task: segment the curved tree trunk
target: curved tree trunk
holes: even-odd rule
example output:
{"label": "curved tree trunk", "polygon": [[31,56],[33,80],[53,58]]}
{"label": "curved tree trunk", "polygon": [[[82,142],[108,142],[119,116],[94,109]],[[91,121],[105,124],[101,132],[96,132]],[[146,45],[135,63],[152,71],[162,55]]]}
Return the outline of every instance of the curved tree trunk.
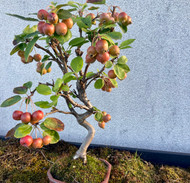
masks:
{"label": "curved tree trunk", "polygon": [[95,130],[93,126],[85,120],[83,120],[77,119],[79,124],[88,130],[88,133],[85,139],[78,150],[77,151],[74,156],[73,159],[82,158],[84,163],[86,164],[87,163],[86,152],[90,144],[93,139],[95,134]]}

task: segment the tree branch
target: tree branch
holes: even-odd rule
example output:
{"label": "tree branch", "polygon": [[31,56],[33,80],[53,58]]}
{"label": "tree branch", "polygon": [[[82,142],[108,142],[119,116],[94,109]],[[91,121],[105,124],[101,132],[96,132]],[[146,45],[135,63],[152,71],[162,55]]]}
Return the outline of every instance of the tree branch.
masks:
{"label": "tree branch", "polygon": [[44,117],[45,117],[51,114],[55,113],[59,112],[57,113],[70,114],[74,114],[71,112],[67,112],[56,109],[58,108],[53,108],[53,110],[51,112],[47,113],[46,113]]}

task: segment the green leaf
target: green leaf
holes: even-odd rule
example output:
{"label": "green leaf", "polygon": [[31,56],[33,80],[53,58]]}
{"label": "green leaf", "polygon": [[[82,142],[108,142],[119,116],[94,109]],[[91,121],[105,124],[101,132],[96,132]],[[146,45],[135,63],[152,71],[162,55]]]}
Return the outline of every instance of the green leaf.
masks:
{"label": "green leaf", "polygon": [[118,23],[118,24],[121,29],[123,33],[126,33],[128,29],[126,28],[128,27],[120,23]]}
{"label": "green leaf", "polygon": [[30,28],[30,25],[26,26],[27,27],[23,30],[23,34],[27,34],[28,35],[35,32],[36,30],[37,32],[37,25],[35,25]]}
{"label": "green leaf", "polygon": [[127,56],[122,56],[118,59],[117,63],[120,64],[126,64],[128,60],[126,57]]}
{"label": "green leaf", "polygon": [[53,101],[52,102],[51,104],[54,106],[57,106],[59,95],[53,95],[49,98]]}
{"label": "green leaf", "polygon": [[86,74],[86,78],[92,77],[95,73],[91,72],[89,72]]}
{"label": "green leaf", "polygon": [[15,132],[17,128],[21,125],[23,124],[21,123],[18,124],[14,127],[8,131],[5,137],[6,138],[14,137]]}
{"label": "green leaf", "polygon": [[111,68],[113,64],[111,61],[107,61],[105,65],[106,68]]}
{"label": "green leaf", "polygon": [[125,71],[120,67],[116,64],[114,67],[114,71],[116,75],[119,79],[123,79],[125,76]]}
{"label": "green leaf", "polygon": [[89,10],[96,10],[100,8],[98,7],[93,6],[89,8],[87,9]]}
{"label": "green leaf", "polygon": [[60,95],[52,95],[50,98],[53,102],[58,100],[59,96]]}
{"label": "green leaf", "polygon": [[58,142],[60,138],[58,132],[57,132],[53,130],[46,130],[43,132],[43,136],[46,136],[47,135],[51,137],[51,141],[50,144],[54,144]]}
{"label": "green leaf", "polygon": [[31,126],[27,124],[21,124],[16,130],[14,136],[14,137],[19,138],[25,137],[26,135],[30,134],[31,130],[32,130],[32,126]]}
{"label": "green leaf", "polygon": [[33,48],[35,44],[39,38],[40,37],[34,37],[28,44],[27,46],[24,54],[26,62],[28,59],[29,55],[33,49]]}
{"label": "green leaf", "polygon": [[50,87],[46,85],[42,84],[40,84],[40,86],[39,84],[37,88],[36,86],[36,89],[39,94],[46,95],[50,95],[52,92]]}
{"label": "green leaf", "polygon": [[125,72],[126,73],[127,73],[131,70],[130,69],[126,64],[117,64],[118,66],[122,68]]}
{"label": "green leaf", "polygon": [[119,47],[120,49],[124,49],[128,48],[128,44],[129,45],[135,41],[135,39],[129,39],[127,40],[122,42]]}
{"label": "green leaf", "polygon": [[38,31],[34,31],[36,32],[33,32],[29,34],[26,35],[25,38],[26,39],[33,37],[41,33]]}
{"label": "green leaf", "polygon": [[47,101],[37,101],[39,102],[35,102],[35,105],[41,108],[51,108],[52,107],[52,103],[50,103]]}
{"label": "green leaf", "polygon": [[106,0],[87,0],[87,3],[98,4],[106,4]]}
{"label": "green leaf", "polygon": [[15,17],[26,21],[40,21],[37,19],[28,17],[24,17],[16,14],[12,14],[6,13],[7,15]]}
{"label": "green leaf", "polygon": [[82,69],[83,65],[83,61],[82,57],[78,56],[79,57],[75,57],[71,62],[71,65],[72,69],[76,72],[78,72]]}
{"label": "green leaf", "polygon": [[102,121],[103,116],[102,112],[98,112],[94,114],[96,115],[94,117],[96,121]]}
{"label": "green leaf", "polygon": [[62,91],[68,92],[70,90],[69,86],[65,85],[64,84],[61,88]]}
{"label": "green leaf", "polygon": [[70,30],[68,29],[67,33],[65,34],[67,35],[62,36],[64,35],[58,35],[55,33],[54,35],[57,40],[62,44],[64,44],[64,43],[69,41],[72,37],[72,34]]}
{"label": "green leaf", "polygon": [[27,92],[27,88],[22,86],[21,87],[17,87],[13,89],[13,93],[18,94],[26,94]]}
{"label": "green leaf", "polygon": [[122,34],[119,32],[110,32],[106,34],[111,37],[111,38],[116,40],[121,39],[122,39]]}
{"label": "green leaf", "polygon": [[99,34],[99,36],[103,39],[108,40],[106,41],[110,42],[110,44],[114,45],[115,44],[111,37],[109,35],[105,34]]}
{"label": "green leaf", "polygon": [[60,88],[63,83],[63,79],[59,78],[58,78],[55,83],[53,89],[54,92],[58,92]]}
{"label": "green leaf", "polygon": [[61,5],[57,5],[53,11],[54,12],[56,13],[59,9],[65,6],[68,6],[68,4],[59,4]]}
{"label": "green leaf", "polygon": [[20,50],[24,50],[22,49],[26,47],[26,44],[24,43],[20,43],[20,44],[15,46],[10,53],[10,55],[12,55],[18,51]]}
{"label": "green leaf", "polygon": [[57,13],[57,14],[60,20],[61,19],[67,19],[72,17],[72,14],[67,10],[60,9]]}
{"label": "green leaf", "polygon": [[77,38],[72,39],[69,43],[69,45],[73,47],[76,46],[80,46],[86,42],[85,38],[79,37]]}
{"label": "green leaf", "polygon": [[85,17],[77,17],[76,20],[78,27],[82,29],[85,28],[86,29],[91,27],[92,23],[91,16],[86,16],[88,17],[83,18]]}
{"label": "green leaf", "polygon": [[72,80],[76,80],[76,77],[72,75],[74,72],[69,72],[65,74],[62,79],[63,79],[64,83],[67,83],[71,81]]}
{"label": "green leaf", "polygon": [[21,97],[18,95],[16,95],[7,99],[2,103],[0,107],[7,107],[15,104],[21,100]]}
{"label": "green leaf", "polygon": [[46,66],[45,69],[47,70],[51,67],[52,63],[53,62],[49,62]]}
{"label": "green leaf", "polygon": [[32,82],[30,81],[28,82],[23,84],[23,86],[29,89],[32,87]]}
{"label": "green leaf", "polygon": [[43,60],[42,58],[42,62],[44,62],[48,60],[50,56],[48,55],[44,55]]}
{"label": "green leaf", "polygon": [[118,84],[116,80],[114,79],[110,79],[110,80],[113,85],[113,86],[117,88],[118,86]]}
{"label": "green leaf", "polygon": [[59,131],[63,131],[64,129],[64,123],[58,119],[56,118],[46,118],[44,122],[43,122],[45,127],[46,127],[51,130]]}
{"label": "green leaf", "polygon": [[43,121],[40,125],[40,128],[45,131],[46,130],[51,130],[49,129],[47,127],[46,128]]}
{"label": "green leaf", "polygon": [[103,79],[99,79],[95,81],[97,82],[94,83],[94,87],[97,89],[101,89],[104,85],[104,80]]}

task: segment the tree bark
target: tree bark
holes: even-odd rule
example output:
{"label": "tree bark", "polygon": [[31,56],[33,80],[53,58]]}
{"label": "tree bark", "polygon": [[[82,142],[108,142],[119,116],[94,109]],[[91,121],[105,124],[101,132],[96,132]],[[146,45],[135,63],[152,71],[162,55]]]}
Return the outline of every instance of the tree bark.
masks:
{"label": "tree bark", "polygon": [[78,123],[82,126],[88,130],[88,133],[85,139],[78,150],[77,151],[74,156],[73,159],[82,158],[85,165],[87,163],[86,152],[90,144],[93,139],[95,134],[95,130],[93,126],[85,120],[82,120],[82,121],[79,119],[77,119]]}

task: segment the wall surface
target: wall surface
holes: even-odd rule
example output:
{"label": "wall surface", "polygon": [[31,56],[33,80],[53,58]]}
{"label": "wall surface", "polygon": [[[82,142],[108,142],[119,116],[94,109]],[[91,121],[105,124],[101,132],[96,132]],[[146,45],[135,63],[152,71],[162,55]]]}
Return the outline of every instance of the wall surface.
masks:
{"label": "wall surface", "polygon": [[[126,51],[121,51],[121,55],[126,55],[129,59],[128,63],[131,69],[126,80],[119,82],[119,88],[110,93],[105,93],[101,91],[94,91],[92,87],[88,89],[88,96],[94,106],[106,111],[111,114],[112,120],[107,124],[104,130],[99,128],[96,121],[91,116],[89,120],[96,128],[96,135],[91,143],[158,150],[162,150],[190,153],[190,61],[189,57],[190,49],[190,1],[184,0],[146,0],[148,1],[135,0],[111,1],[107,0],[108,5],[114,4],[119,6],[132,17],[133,25],[129,26],[128,34],[123,37],[123,39],[135,38],[137,40],[132,44],[133,48]],[[9,97],[13,95],[12,91],[14,87],[22,85],[23,83],[35,79],[34,85],[41,81],[56,79],[61,73],[55,64],[52,67],[53,72],[42,77],[35,72],[36,67],[35,63],[25,65],[21,63],[19,58],[16,54],[12,56],[8,55],[13,47],[12,42],[14,35],[18,34],[30,23],[5,15],[5,13],[13,13],[26,16],[29,13],[34,13],[42,8],[46,8],[50,1],[46,0],[35,0],[31,1],[19,0],[1,0],[0,7],[0,26],[1,38],[0,51],[1,60],[0,79],[0,103]],[[78,125],[74,117],[67,115],[57,115],[65,124],[65,130],[60,133],[62,139],[67,141],[80,142],[85,138],[86,130]],[[0,135],[5,135],[8,130],[13,127],[16,123],[11,117],[14,110],[19,108],[19,104],[8,108],[0,108]],[[49,97],[42,97],[37,93],[33,100],[49,100]],[[67,110],[65,103],[60,101],[59,107],[63,110]],[[77,30],[72,34],[77,37],[78,33]],[[63,3],[63,1],[58,0],[57,3]],[[83,0],[78,0],[78,2],[86,2]]]}

